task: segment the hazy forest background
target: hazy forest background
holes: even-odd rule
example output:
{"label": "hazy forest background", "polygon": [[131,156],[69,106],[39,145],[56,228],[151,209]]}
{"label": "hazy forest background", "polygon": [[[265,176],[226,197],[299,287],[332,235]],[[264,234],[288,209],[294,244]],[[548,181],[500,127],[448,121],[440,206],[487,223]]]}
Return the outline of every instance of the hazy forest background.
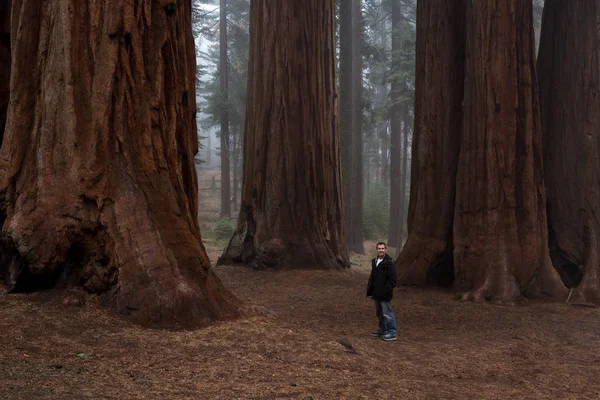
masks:
{"label": "hazy forest background", "polygon": [[[416,3],[411,1],[399,2],[393,9],[391,1],[361,1],[361,19],[359,25],[353,22],[340,6],[336,36],[337,53],[352,57],[352,51],[361,51],[361,75],[357,78],[349,76],[347,67],[337,64],[337,78],[355,92],[340,87],[349,100],[359,108],[360,117],[356,120],[351,119],[356,111],[350,107],[340,107],[341,131],[343,146],[349,146],[353,139],[359,144],[361,165],[344,165],[350,171],[359,170],[363,184],[350,183],[350,193],[363,200],[348,208],[350,214],[363,217],[351,225],[360,239],[351,250],[363,254],[362,240],[382,240],[390,242],[393,254],[398,244],[398,230],[406,231],[405,223],[409,190],[410,162],[414,109],[414,89],[416,24]],[[221,42],[219,4],[209,1],[194,1],[194,30],[197,40],[198,69],[197,92],[199,99],[198,123],[201,149],[197,156],[197,164],[200,175],[210,174],[209,185],[201,188],[201,198],[208,199],[207,192],[219,196],[218,211],[219,219],[211,221],[218,213],[201,207],[201,217],[208,231],[213,231],[215,240],[228,241],[232,234],[240,204],[240,194],[242,175],[242,151],[245,115],[249,33],[249,1],[228,0],[227,5],[227,41],[225,47]],[[221,83],[221,67],[224,55],[221,50],[227,48],[227,93],[223,95]],[[347,37],[340,40],[340,32],[347,28]],[[353,90],[358,78],[361,91]],[[353,42],[353,38],[359,38],[359,44]],[[216,176],[208,171],[220,171]],[[220,135],[224,130],[229,135]]]}
{"label": "hazy forest background", "polygon": [[[114,0],[0,0],[0,399],[465,399],[595,399],[600,397],[600,255],[600,163],[600,61],[600,1],[593,0]],[[371,336],[377,321],[372,300],[364,296],[377,241],[387,242],[399,275],[392,305],[398,322],[398,341],[386,342]]]}
{"label": "hazy forest background", "polygon": [[[348,152],[342,155],[346,176],[363,178],[357,182],[349,179],[345,193],[347,238],[346,242],[351,252],[364,253],[363,241],[384,241],[389,244],[391,255],[396,255],[407,235],[406,219],[410,192],[410,174],[414,111],[416,25],[416,1],[365,0],[360,2],[360,23],[353,23],[350,12],[341,8],[339,0],[335,2],[338,10],[336,31],[337,73],[340,96],[347,98],[351,105],[340,103],[340,133],[344,148],[350,147],[353,140],[360,153],[358,162]],[[224,245],[232,236],[241,200],[240,194],[243,170],[242,151],[245,118],[249,36],[249,0],[227,0],[226,5],[227,32],[221,36],[221,3],[214,1],[193,0],[193,19],[198,65],[197,77],[199,152],[195,158],[199,176],[205,180],[200,186],[200,214],[205,240],[214,240]],[[544,0],[533,0],[536,49],[538,49]],[[352,52],[360,52],[361,74],[357,76],[340,63],[352,58]],[[226,85],[222,86],[221,65],[227,65]],[[347,39],[340,40],[340,31],[345,29]],[[345,60],[338,60],[342,53]]]}

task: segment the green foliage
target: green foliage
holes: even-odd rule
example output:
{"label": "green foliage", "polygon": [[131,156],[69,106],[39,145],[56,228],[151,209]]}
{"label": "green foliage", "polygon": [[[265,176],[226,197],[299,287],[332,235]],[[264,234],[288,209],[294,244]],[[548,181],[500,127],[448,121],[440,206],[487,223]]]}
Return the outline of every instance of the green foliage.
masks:
{"label": "green foliage", "polygon": [[[392,106],[397,106],[397,111],[413,116],[414,105],[416,28],[416,0],[363,0],[363,35],[362,52],[364,73],[363,96],[362,102],[363,106],[364,157],[365,167],[375,171],[389,166],[390,127],[390,121]],[[401,20],[396,27],[392,27],[391,15],[392,1],[399,1],[401,6]],[[397,83],[401,88],[394,99],[398,103],[394,105],[391,93],[391,82]],[[392,52],[392,36],[399,41],[399,50]]]}
{"label": "green foliage", "polygon": [[219,80],[220,76],[219,66],[220,62],[219,51],[219,12],[218,1],[202,0],[194,0],[193,17],[195,15],[194,32],[198,40],[206,41],[206,51],[198,53],[197,91],[201,98],[199,102],[199,108],[203,116],[201,121],[203,129],[208,129],[219,126],[222,113],[227,112],[231,132],[242,132],[245,119],[247,68],[249,51],[249,0],[227,0],[227,38],[228,52],[227,56],[228,84],[227,98],[220,90]]}
{"label": "green foliage", "polygon": [[230,239],[233,234],[234,229],[229,219],[225,218],[220,218],[217,222],[214,229],[215,239],[221,241],[226,241]]}
{"label": "green foliage", "polygon": [[[226,13],[227,17],[227,92],[223,93],[220,88],[220,37],[219,33],[220,9],[218,0],[193,0],[192,18],[197,48],[197,68],[196,81],[198,112],[198,119],[202,130],[210,131],[220,126],[222,116],[226,115],[229,127],[229,138],[227,138],[229,157],[235,165],[239,165],[243,152],[242,146],[245,120],[247,76],[247,70],[249,51],[249,0],[228,0]],[[219,129],[215,133],[217,138],[221,138],[221,133]],[[241,169],[237,169],[236,173],[241,176]],[[217,153],[221,152],[219,147]]]}
{"label": "green foliage", "polygon": [[390,206],[389,202],[390,196],[388,186],[380,181],[374,181],[369,183],[365,191],[363,218],[363,238],[367,240],[372,240],[387,237],[387,233],[389,228],[389,218]]}

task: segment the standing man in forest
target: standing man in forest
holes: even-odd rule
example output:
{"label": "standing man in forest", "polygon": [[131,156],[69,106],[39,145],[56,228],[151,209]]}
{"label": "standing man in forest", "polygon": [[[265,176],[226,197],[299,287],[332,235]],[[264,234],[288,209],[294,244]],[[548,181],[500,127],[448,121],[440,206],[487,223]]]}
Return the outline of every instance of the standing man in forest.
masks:
{"label": "standing man in forest", "polygon": [[372,333],[372,336],[380,337],[385,341],[396,341],[396,326],[395,317],[391,305],[394,287],[396,286],[396,270],[392,259],[386,253],[387,245],[383,242],[379,242],[376,247],[377,251],[377,257],[372,260],[372,268],[368,283],[367,292],[367,297],[371,296],[375,302],[376,314],[379,320],[379,326],[377,331]]}

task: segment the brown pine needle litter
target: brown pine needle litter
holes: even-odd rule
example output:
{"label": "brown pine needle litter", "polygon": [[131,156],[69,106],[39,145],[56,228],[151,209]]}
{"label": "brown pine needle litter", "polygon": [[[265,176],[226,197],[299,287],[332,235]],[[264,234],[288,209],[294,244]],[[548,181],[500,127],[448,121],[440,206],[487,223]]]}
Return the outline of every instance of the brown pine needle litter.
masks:
{"label": "brown pine needle litter", "polygon": [[[598,309],[570,307],[564,304],[531,302],[515,307],[457,302],[451,292],[399,288],[393,302],[398,324],[398,341],[389,343],[369,335],[377,327],[373,304],[364,295],[368,260],[365,256],[361,267],[344,272],[310,271],[258,271],[238,266],[222,266],[215,269],[225,285],[263,314],[242,320],[216,323],[202,330],[175,332],[140,328],[108,313],[90,295],[82,307],[63,306],[58,292],[10,295],[0,291],[0,399],[344,399],[585,398],[596,398],[600,392],[600,313]],[[345,339],[358,354],[339,343]]]}

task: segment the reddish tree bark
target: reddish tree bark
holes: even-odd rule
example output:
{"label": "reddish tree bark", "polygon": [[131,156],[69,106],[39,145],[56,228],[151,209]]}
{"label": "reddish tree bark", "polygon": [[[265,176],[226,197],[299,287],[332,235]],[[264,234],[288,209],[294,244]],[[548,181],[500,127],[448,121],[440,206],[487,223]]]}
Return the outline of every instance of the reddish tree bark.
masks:
{"label": "reddish tree bark", "polygon": [[433,0],[422,0],[417,3],[417,39],[416,64],[415,116],[412,154],[411,191],[408,216],[408,239],[396,262],[400,284],[425,285],[429,281],[440,279],[447,284],[452,283],[452,228],[456,175],[461,125],[461,108],[464,74],[464,34],[461,30],[463,17],[462,1],[452,2]]}
{"label": "reddish tree bark", "polygon": [[334,0],[252,0],[250,15],[250,34],[249,75],[246,120],[242,202],[237,229],[219,263],[235,262],[254,263],[259,267],[336,268],[349,266],[343,242],[340,163],[337,123],[337,106],[335,84]]}
{"label": "reddish tree bark", "polygon": [[10,10],[11,0],[2,0],[0,3],[0,145],[1,145],[5,127],[9,100],[9,87],[11,56],[10,49],[10,33],[9,29],[10,25]]}
{"label": "reddish tree bark", "polygon": [[572,297],[575,302],[600,302],[600,275],[599,271],[600,217],[600,97],[600,61],[598,53],[600,46],[600,2],[596,0],[580,0],[566,1],[546,0],[544,11],[542,33],[538,63],[542,122],[544,142],[544,154],[550,240],[550,252],[553,263],[568,286],[576,288]]}
{"label": "reddish tree bark", "polygon": [[120,312],[145,325],[165,327],[195,327],[216,319],[238,316],[239,301],[226,290],[213,272],[201,240],[197,217],[197,182],[194,166],[194,154],[198,151],[195,117],[195,54],[192,33],[190,0],[175,3],[170,1],[49,1],[13,0],[11,35],[12,54],[11,99],[3,144],[0,153],[0,209],[2,213],[2,263],[10,290],[32,289],[55,284],[60,275],[68,275],[90,292],[107,294]]}
{"label": "reddish tree bark", "polygon": [[463,128],[458,169],[454,229],[454,250],[455,288],[466,293],[463,297],[509,303],[515,301],[523,294],[539,289],[549,294],[557,294],[562,285],[550,262],[547,243],[547,232],[538,98],[534,63],[535,59],[531,1],[499,0],[488,2],[466,0],[466,42],[465,87],[463,105]]}
{"label": "reddish tree bark", "polygon": [[[534,46],[531,1],[509,0],[465,0],[462,7],[442,5],[433,0],[418,2],[421,23],[418,30],[416,128],[413,151],[413,167],[408,243],[397,261],[401,283],[426,284],[429,277],[451,283],[453,268],[454,286],[467,299],[511,303],[526,294],[564,295],[566,290],[550,262],[548,253],[539,110],[534,62]],[[463,17],[466,30],[464,35],[458,31]],[[464,79],[464,85],[455,85]]]}
{"label": "reddish tree bark", "polygon": [[221,171],[221,184],[220,201],[221,199],[220,214],[223,217],[231,217],[231,190],[230,167],[229,125],[228,100],[228,59],[227,26],[227,0],[220,0],[220,38],[219,43],[220,49],[220,62],[219,66],[220,90],[222,104],[220,122],[220,149]]}

